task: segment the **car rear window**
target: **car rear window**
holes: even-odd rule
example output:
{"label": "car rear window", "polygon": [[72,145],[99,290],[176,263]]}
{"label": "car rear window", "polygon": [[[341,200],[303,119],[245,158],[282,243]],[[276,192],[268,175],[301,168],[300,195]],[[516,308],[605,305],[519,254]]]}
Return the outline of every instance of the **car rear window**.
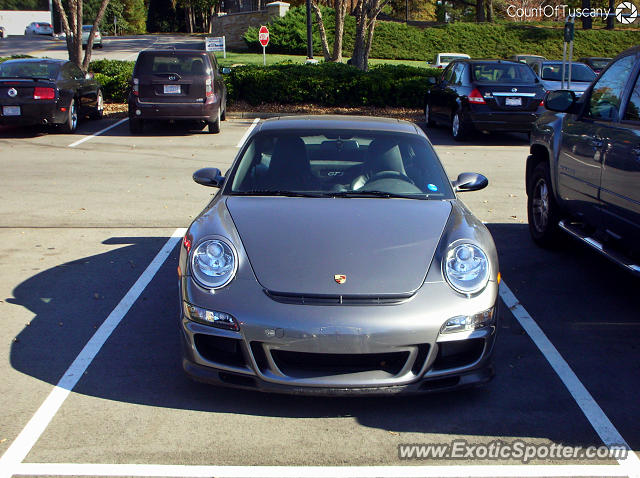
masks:
{"label": "car rear window", "polygon": [[178,55],[171,53],[165,54],[151,54],[143,56],[137,67],[138,73],[146,74],[150,73],[155,74],[163,74],[174,73],[183,76],[196,76],[206,74],[207,67],[204,56],[200,55]]}
{"label": "car rear window", "polygon": [[535,75],[529,66],[525,64],[508,64],[474,64],[472,67],[472,76],[473,80],[486,83],[500,83],[504,82],[527,83],[531,83],[535,81]]}
{"label": "car rear window", "polygon": [[38,62],[5,62],[0,65],[0,78],[36,78],[55,79],[58,74],[60,64],[56,63]]}

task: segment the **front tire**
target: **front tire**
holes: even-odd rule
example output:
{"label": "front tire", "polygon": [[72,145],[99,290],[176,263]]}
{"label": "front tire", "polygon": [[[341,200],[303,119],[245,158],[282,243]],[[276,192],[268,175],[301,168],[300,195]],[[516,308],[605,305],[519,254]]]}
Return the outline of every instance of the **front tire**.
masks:
{"label": "front tire", "polygon": [[528,181],[528,189],[530,192],[528,196],[527,207],[528,219],[530,235],[535,243],[545,248],[552,248],[558,245],[560,230],[558,226],[560,219],[560,209],[555,200],[550,179],[549,163],[544,162],[537,165],[534,169]]}
{"label": "front tire", "polygon": [[64,122],[60,126],[61,132],[68,134],[75,132],[77,125],[78,120],[77,107],[75,99],[72,99],[69,106],[67,110],[67,114]]}
{"label": "front tire", "polygon": [[463,141],[466,137],[468,133],[467,128],[464,123],[461,116],[459,110],[454,113],[452,120],[451,131],[453,138],[457,141]]}
{"label": "front tire", "polygon": [[430,106],[428,102],[427,103],[426,101],[424,110],[425,120],[427,127],[434,127],[435,123],[432,117],[431,111],[430,110]]}
{"label": "front tire", "polygon": [[100,89],[99,91],[98,89],[96,101],[96,106],[92,112],[91,114],[91,118],[97,120],[99,120],[103,118],[104,110],[104,102],[103,95]]}

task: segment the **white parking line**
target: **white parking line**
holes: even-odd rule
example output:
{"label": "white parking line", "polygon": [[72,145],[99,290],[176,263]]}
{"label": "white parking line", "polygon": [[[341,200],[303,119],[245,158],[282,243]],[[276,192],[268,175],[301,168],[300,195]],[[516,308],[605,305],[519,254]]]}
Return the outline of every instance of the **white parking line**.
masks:
{"label": "white parking line", "polygon": [[125,122],[129,120],[129,118],[123,118],[115,123],[95,133],[75,142],[67,146],[72,148],[89,140],[95,137],[99,136],[108,131]]}
{"label": "white parking line", "polygon": [[592,426],[606,446],[624,446],[630,451],[625,459],[617,460],[631,476],[640,476],[640,460],[621,435],[555,347],[537,324],[520,303],[504,281],[500,284],[500,297],[539,349],[566,387]]}
{"label": "white parking line", "polygon": [[172,235],[135,283],[98,329],[27,424],[0,459],[0,478],[8,478],[13,474],[17,473],[17,466],[22,462],[44,431],[109,337],[158,271],[186,231],[184,228],[178,228]]}
{"label": "white parking line", "polygon": [[300,467],[288,466],[219,466],[173,465],[105,464],[33,464],[19,465],[14,472],[19,475],[93,476],[169,477],[195,477],[238,478],[242,477],[263,478],[333,478],[337,477],[350,478],[393,477],[406,478],[455,477],[581,477],[604,476],[626,476],[623,468],[617,465],[479,465],[467,466],[463,465],[419,466],[335,466]]}
{"label": "white parking line", "polygon": [[252,123],[251,125],[244,134],[236,146],[236,147],[240,148],[256,126],[260,120],[260,118],[255,118]]}

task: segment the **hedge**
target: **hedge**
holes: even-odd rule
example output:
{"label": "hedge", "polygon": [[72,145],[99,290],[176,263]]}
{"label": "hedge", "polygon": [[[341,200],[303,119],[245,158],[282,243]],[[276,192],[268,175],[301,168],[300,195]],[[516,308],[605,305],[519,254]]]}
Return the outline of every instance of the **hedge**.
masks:
{"label": "hedge", "polygon": [[346,64],[323,63],[316,65],[283,64],[267,67],[247,66],[234,68],[231,74],[225,78],[229,87],[229,100],[234,101],[241,100],[253,105],[264,103],[294,104],[309,103],[330,106],[377,106],[422,107],[424,94],[429,84],[427,78],[438,75],[442,70],[405,66],[381,65],[364,72]]}
{"label": "hedge", "polygon": [[[466,53],[475,58],[506,58],[512,54],[533,53],[553,59],[562,58],[563,28],[557,28],[511,23],[458,23],[422,28],[395,22],[377,21],[370,58],[390,59],[432,60],[438,52],[453,51]],[[575,29],[574,57],[593,56],[613,57],[625,49],[640,43],[640,30],[587,30]],[[293,54],[306,54],[306,17],[303,7],[294,7],[284,16],[269,24],[270,36],[269,51],[274,53]],[[355,17],[346,16],[343,51],[346,58],[352,54],[355,32]],[[257,28],[249,28],[243,38],[251,51],[261,52]],[[328,39],[333,38],[334,22],[333,10],[326,8],[323,13]],[[319,33],[314,25],[314,54],[322,55]]]}

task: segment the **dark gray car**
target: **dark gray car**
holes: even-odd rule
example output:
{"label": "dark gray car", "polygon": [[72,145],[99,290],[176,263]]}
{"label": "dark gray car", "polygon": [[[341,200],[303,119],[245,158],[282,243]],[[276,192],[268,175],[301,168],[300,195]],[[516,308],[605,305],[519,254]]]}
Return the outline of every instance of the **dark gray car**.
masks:
{"label": "dark gray car", "polygon": [[464,173],[451,183],[425,134],[414,123],[374,118],[317,116],[273,119],[261,122],[245,143],[225,178],[218,169],[208,168],[194,173],[195,182],[221,190],[190,226],[182,244],[180,259],[181,334],[184,347],[183,366],[189,375],[200,381],[259,390],[309,394],[427,392],[484,383],[494,375],[490,360],[495,338],[499,276],[495,245],[488,230],[458,199],[455,192],[482,189],[489,181],[477,173]]}

